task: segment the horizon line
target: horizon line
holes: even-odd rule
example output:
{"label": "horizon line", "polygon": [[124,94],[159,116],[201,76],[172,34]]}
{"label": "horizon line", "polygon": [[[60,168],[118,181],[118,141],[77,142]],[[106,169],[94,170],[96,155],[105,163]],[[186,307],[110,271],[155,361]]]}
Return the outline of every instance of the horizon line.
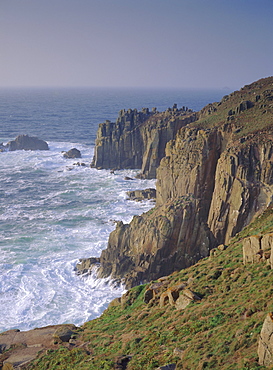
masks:
{"label": "horizon line", "polygon": [[24,85],[14,85],[10,86],[8,85],[4,85],[0,87],[0,89],[107,89],[118,90],[116,89],[125,90],[129,90],[127,89],[134,90],[132,89],[139,90],[208,90],[229,91],[233,91],[236,89],[228,86],[218,87],[195,87],[161,86],[103,86],[81,85]]}

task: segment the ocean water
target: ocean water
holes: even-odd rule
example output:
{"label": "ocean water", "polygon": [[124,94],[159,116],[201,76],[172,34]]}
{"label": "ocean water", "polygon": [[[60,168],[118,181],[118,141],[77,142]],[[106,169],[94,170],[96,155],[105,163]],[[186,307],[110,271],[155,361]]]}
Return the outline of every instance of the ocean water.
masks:
{"label": "ocean water", "polygon": [[[128,201],[125,191],[155,187],[155,180],[124,180],[125,176],[134,178],[137,170],[122,170],[112,174],[106,170],[91,169],[89,165],[92,159],[97,128],[99,123],[107,119],[115,120],[120,109],[157,107],[160,112],[175,104],[198,110],[211,101],[219,101],[226,92],[222,91],[111,89],[55,89],[0,89],[0,142],[6,142],[13,139],[19,134],[27,134],[48,141],[50,151],[20,151],[0,153],[0,295],[0,331],[16,328],[23,330],[54,324],[68,323],[81,324],[100,315],[111,300],[124,292],[124,287],[115,285],[110,279],[98,279],[94,276],[82,277],[75,274],[74,267],[80,258],[99,256],[102,249],[106,248],[109,234],[115,227],[115,221],[120,220],[129,223],[133,216],[149,210],[153,205],[152,201],[138,202]],[[77,161],[63,158],[62,151],[66,151],[74,147],[78,148],[83,155],[79,162],[84,162],[87,166],[74,166]]]}

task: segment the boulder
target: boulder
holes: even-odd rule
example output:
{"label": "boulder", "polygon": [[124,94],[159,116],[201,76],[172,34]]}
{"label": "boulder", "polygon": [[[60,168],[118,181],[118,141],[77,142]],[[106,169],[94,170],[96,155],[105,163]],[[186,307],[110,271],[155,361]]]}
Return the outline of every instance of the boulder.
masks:
{"label": "boulder", "polygon": [[246,238],[242,240],[243,248],[243,264],[252,263],[256,263],[262,261],[266,261],[272,267],[272,253],[271,253],[273,246],[273,234],[269,233],[262,236],[257,235]]}
{"label": "boulder", "polygon": [[165,292],[161,294],[159,303],[160,307],[162,307],[166,305],[168,302],[171,306],[175,306],[176,302],[180,295],[180,292],[186,288],[187,284],[182,283],[168,288]]}
{"label": "boulder", "polygon": [[156,370],[175,370],[176,368],[176,364],[172,363],[174,364],[170,364],[166,365],[156,368]]}
{"label": "boulder", "polygon": [[250,236],[252,237],[245,238],[242,243],[243,245],[243,263],[245,264],[250,263],[254,263],[259,262],[259,261],[261,257],[259,253],[260,249],[261,249],[261,245],[260,240],[261,242],[261,237],[259,236]]}
{"label": "boulder", "polygon": [[68,324],[70,325],[63,325],[57,328],[54,333],[53,336],[53,338],[61,341],[62,342],[69,342],[69,341],[74,333],[75,335],[76,327],[72,324]]}
{"label": "boulder", "polygon": [[273,268],[273,234],[271,233],[270,233],[263,235],[263,236],[261,240],[261,247],[264,252],[263,257],[266,260],[269,255],[269,263],[271,267],[272,270]]}
{"label": "boulder", "polygon": [[171,287],[170,287],[160,295],[159,304],[160,308],[162,308],[168,304],[175,307],[177,310],[181,310],[185,308],[192,302],[197,302],[201,300],[201,298],[195,293],[188,288],[187,287],[187,283],[181,283]]}
{"label": "boulder", "polygon": [[144,294],[144,303],[148,304],[151,300],[155,299],[162,289],[167,286],[169,282],[168,279],[164,279],[164,280],[159,281],[148,286]]}
{"label": "boulder", "polygon": [[241,113],[241,112],[251,108],[255,105],[250,101],[246,100],[246,101],[241,102],[237,108],[236,109],[236,113]]}
{"label": "boulder", "polygon": [[6,147],[9,151],[22,150],[49,150],[48,144],[44,141],[35,137],[31,137],[27,135],[20,135],[16,137],[16,139],[7,143]]}
{"label": "boulder", "polygon": [[182,310],[186,308],[191,302],[197,302],[201,300],[201,299],[197,294],[193,292],[189,289],[184,289],[182,293],[183,294],[180,294],[178,298],[175,302],[175,306],[177,310]]}
{"label": "boulder", "polygon": [[258,350],[259,364],[263,366],[272,366],[273,364],[273,314],[272,312],[268,314],[267,315],[263,324],[259,338],[258,345]]}
{"label": "boulder", "polygon": [[63,152],[63,157],[66,158],[70,159],[81,158],[81,153],[78,149],[74,148],[73,148],[68,151],[64,153]]}

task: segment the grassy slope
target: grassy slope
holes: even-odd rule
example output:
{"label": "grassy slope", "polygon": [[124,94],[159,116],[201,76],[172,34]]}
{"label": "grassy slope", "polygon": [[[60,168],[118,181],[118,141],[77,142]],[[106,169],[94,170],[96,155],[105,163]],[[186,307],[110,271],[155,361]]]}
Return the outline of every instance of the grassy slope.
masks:
{"label": "grassy slope", "polygon": [[190,281],[190,288],[203,297],[200,303],[193,303],[181,312],[169,305],[160,308],[157,301],[153,305],[142,302],[146,286],[135,287],[131,290],[124,305],[110,306],[99,319],[88,322],[80,329],[79,334],[86,343],[85,348],[69,350],[65,348],[50,352],[27,368],[33,370],[59,369],[113,369],[114,360],[118,355],[131,354],[132,358],[127,368],[133,370],[154,369],[158,366],[176,362],[178,369],[263,369],[257,362],[257,338],[267,312],[273,311],[273,272],[263,263],[244,266],[242,262],[242,247],[240,241],[245,236],[273,232],[273,210],[269,209],[253,223],[236,236],[225,251],[219,251],[217,256],[204,259],[192,267],[175,273],[169,278],[171,286],[181,282]]}

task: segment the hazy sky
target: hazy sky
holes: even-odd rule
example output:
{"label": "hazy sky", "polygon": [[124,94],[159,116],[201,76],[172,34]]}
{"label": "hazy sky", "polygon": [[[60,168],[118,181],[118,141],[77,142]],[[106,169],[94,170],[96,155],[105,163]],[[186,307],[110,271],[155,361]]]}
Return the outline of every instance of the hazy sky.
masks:
{"label": "hazy sky", "polygon": [[208,87],[237,89],[260,78],[273,75],[273,0],[0,0],[0,86],[104,86],[204,88]]}

